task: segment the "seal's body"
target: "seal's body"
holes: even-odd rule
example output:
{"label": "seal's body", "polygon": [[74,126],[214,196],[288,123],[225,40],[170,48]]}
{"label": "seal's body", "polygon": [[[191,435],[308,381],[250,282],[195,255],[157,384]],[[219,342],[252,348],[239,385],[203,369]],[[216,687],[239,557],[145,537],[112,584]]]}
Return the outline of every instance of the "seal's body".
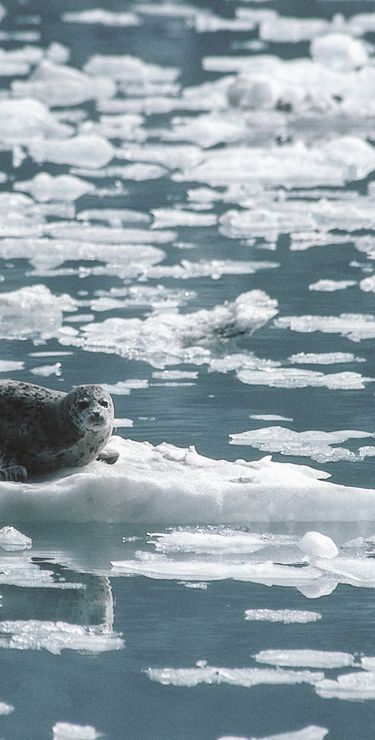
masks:
{"label": "seal's body", "polygon": [[29,383],[3,379],[0,383],[0,480],[25,480],[28,472],[41,473],[55,470],[65,467],[83,466],[97,458],[113,464],[119,455],[103,450],[112,433],[114,417],[113,403],[109,394],[99,385],[88,385],[78,386],[68,393],[53,390]]}

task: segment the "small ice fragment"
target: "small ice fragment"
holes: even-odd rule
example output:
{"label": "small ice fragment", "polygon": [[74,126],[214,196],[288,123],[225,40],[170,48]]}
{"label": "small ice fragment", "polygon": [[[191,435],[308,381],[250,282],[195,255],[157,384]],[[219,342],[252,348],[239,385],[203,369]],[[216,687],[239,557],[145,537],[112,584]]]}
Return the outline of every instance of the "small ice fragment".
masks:
{"label": "small ice fragment", "polygon": [[114,427],[117,428],[126,428],[133,427],[135,422],[131,419],[127,418],[115,418],[114,421]]}
{"label": "small ice fragment", "polygon": [[274,414],[250,414],[249,417],[255,420],[274,421],[293,421],[293,417],[286,417]]}
{"label": "small ice fragment", "polygon": [[286,624],[305,623],[314,622],[321,619],[321,614],[317,612],[299,610],[283,609],[278,610],[266,609],[250,609],[245,611],[245,620],[250,621],[256,621],[279,622]]}
{"label": "small ice fragment", "polygon": [[60,362],[56,362],[55,364],[51,365],[43,365],[32,368],[30,371],[33,375],[36,375],[44,377],[49,377],[53,375],[57,376],[61,376],[61,370],[62,366]]}
{"label": "small ice fragment", "polygon": [[291,355],[288,360],[293,364],[315,364],[322,365],[342,363],[359,362],[363,362],[366,360],[361,357],[355,356],[351,353],[339,352],[315,353],[309,353],[302,352]]}
{"label": "small ice fragment", "polygon": [[128,12],[113,12],[100,8],[94,8],[86,10],[67,12],[62,15],[63,21],[70,23],[110,26],[117,27],[134,26],[139,25],[140,22],[138,18],[134,13]]}
{"label": "small ice fragment", "polygon": [[32,547],[32,539],[23,534],[13,527],[11,526],[6,526],[0,529],[0,547],[5,550],[10,551],[29,549]]}
{"label": "small ice fragment", "polygon": [[368,55],[365,43],[346,34],[338,33],[331,33],[326,35],[317,37],[312,40],[310,49],[312,58],[324,66],[327,66],[337,70],[351,70],[365,65],[368,61]]}
{"label": "small ice fragment", "polygon": [[98,733],[94,727],[89,725],[80,725],[63,722],[57,722],[52,729],[53,733],[53,740],[96,740],[104,736],[100,733]]}
{"label": "small ice fragment", "polygon": [[343,290],[349,287],[356,285],[356,281],[352,280],[340,280],[342,281],[334,280],[322,279],[314,283],[309,285],[309,290],[314,291],[329,292],[333,292],[339,290]]}
{"label": "small ice fragment", "polygon": [[0,702],[0,715],[7,715],[14,711],[14,707],[4,702]]}
{"label": "small ice fragment", "polygon": [[[195,582],[185,581],[177,581],[178,584],[190,589],[207,590],[208,586],[207,582],[199,581]],[[200,661],[196,663],[198,664],[202,661]]]}
{"label": "small ice fragment", "polygon": [[352,666],[355,662],[355,658],[352,654],[344,652],[338,652],[314,650],[267,650],[261,651],[254,656],[256,661],[262,663],[266,663],[277,666],[323,668],[336,668]]}
{"label": "small ice fragment", "polygon": [[312,531],[308,531],[301,539],[298,544],[299,549],[306,555],[311,558],[324,558],[331,559],[336,557],[339,553],[338,549],[333,540],[329,537],[318,532]]}

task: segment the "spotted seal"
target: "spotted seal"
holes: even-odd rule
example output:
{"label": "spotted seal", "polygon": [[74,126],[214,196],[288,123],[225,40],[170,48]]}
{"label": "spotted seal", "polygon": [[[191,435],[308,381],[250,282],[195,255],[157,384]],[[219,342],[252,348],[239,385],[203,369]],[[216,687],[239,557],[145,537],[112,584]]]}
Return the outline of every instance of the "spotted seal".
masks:
{"label": "spotted seal", "polygon": [[79,467],[98,459],[112,464],[118,459],[118,453],[103,449],[112,434],[114,418],[114,409],[111,397],[100,385],[84,385],[76,387],[68,393],[53,390],[30,383],[3,379],[0,383],[0,480],[21,481],[26,480],[28,473],[44,473],[66,467]]}

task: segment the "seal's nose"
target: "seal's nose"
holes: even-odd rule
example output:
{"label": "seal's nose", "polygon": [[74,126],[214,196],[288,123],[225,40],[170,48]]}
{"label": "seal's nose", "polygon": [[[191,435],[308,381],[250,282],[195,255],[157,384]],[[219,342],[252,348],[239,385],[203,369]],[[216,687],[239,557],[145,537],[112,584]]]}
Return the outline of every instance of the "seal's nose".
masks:
{"label": "seal's nose", "polygon": [[92,421],[96,423],[105,421],[104,420],[104,418],[102,414],[98,411],[92,411],[90,415],[91,422]]}

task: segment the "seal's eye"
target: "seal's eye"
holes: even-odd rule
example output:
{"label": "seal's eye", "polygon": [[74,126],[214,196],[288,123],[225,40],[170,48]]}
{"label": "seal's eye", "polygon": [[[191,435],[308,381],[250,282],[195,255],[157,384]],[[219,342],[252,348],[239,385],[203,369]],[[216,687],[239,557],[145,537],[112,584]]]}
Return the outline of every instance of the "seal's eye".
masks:
{"label": "seal's eye", "polygon": [[99,404],[105,408],[108,408],[109,404],[107,400],[105,399],[101,399],[100,401],[99,399]]}
{"label": "seal's eye", "polygon": [[79,410],[83,410],[89,407],[89,400],[85,399],[81,399],[77,404],[77,406]]}

